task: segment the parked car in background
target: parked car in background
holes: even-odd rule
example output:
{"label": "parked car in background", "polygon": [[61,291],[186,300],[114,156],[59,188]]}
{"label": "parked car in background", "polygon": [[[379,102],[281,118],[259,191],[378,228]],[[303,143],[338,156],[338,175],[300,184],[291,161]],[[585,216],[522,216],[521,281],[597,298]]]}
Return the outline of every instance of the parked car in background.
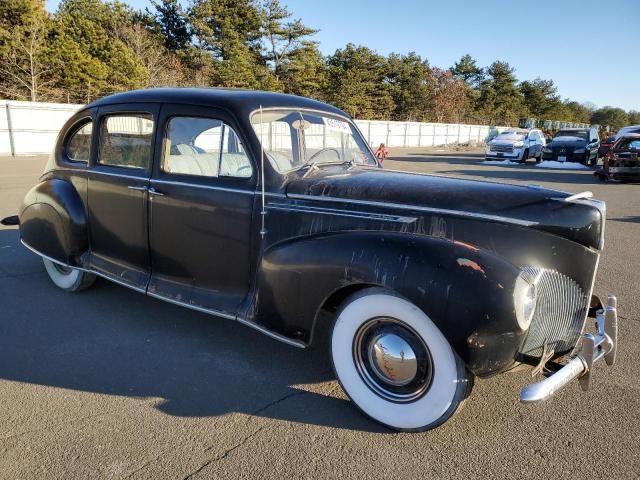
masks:
{"label": "parked car in background", "polygon": [[510,160],[524,163],[529,158],[534,157],[539,163],[542,155],[542,149],[546,143],[544,136],[541,130],[537,129],[509,129],[499,134],[487,143],[485,150],[485,160],[498,159]]}
{"label": "parked car in background", "polygon": [[[321,335],[327,335],[332,366],[345,392],[366,415],[394,429],[412,431],[434,428],[448,419],[471,392],[474,377],[488,377],[527,363],[546,373],[546,378],[523,387],[519,395],[522,402],[540,402],[577,378],[587,390],[595,361],[614,363],[617,338],[615,297],[604,306],[592,293],[599,258],[604,245],[605,205],[586,192],[572,194],[541,188],[383,170],[351,118],[341,110],[318,101],[277,93],[214,89],[152,89],[112,95],[83,107],[64,125],[46,170],[25,198],[18,216],[4,220],[4,224],[18,224],[22,243],[41,257],[52,283],[68,292],[89,288],[97,276],[167,302],[244,324],[291,346],[305,348]],[[588,317],[596,322],[596,332],[584,333]]]}
{"label": "parked car in background", "polygon": [[607,152],[608,152],[615,141],[616,137],[616,135],[611,135],[600,141],[600,146],[598,150],[598,156],[601,158],[605,156]]}
{"label": "parked car in background", "polygon": [[575,129],[563,129],[558,131],[554,136],[551,142],[547,144],[543,150],[543,159],[561,162],[579,162],[585,165],[597,165],[598,151],[600,144],[597,128],[577,128]]}
{"label": "parked car in background", "polygon": [[640,182],[640,161],[639,157],[640,149],[640,134],[626,134],[621,137],[619,137],[604,158],[602,170],[597,173],[602,180],[616,180],[622,182]]}
{"label": "parked car in background", "polygon": [[625,135],[630,134],[640,134],[640,125],[635,125],[631,126],[627,126],[620,129],[617,133],[615,137],[617,139]]}

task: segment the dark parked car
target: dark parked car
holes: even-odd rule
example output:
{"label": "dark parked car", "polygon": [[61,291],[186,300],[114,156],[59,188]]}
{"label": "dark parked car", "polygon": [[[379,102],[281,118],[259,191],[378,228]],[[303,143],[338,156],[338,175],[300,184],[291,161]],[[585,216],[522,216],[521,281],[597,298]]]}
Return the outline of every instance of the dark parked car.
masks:
{"label": "dark parked car", "polygon": [[554,136],[551,142],[547,144],[543,150],[543,160],[551,160],[561,162],[569,161],[574,162],[579,162],[585,165],[597,165],[598,149],[600,145],[597,129],[593,128],[578,128],[576,129],[567,129],[559,130]]}
{"label": "dark parked car", "polygon": [[616,180],[622,182],[640,182],[640,161],[639,157],[640,149],[640,134],[627,134],[618,138],[603,160],[603,166],[601,171],[597,172],[601,179],[606,180]]}
{"label": "dark parked car", "polygon": [[[325,331],[329,334],[330,355],[337,378],[351,399],[368,416],[394,429],[412,431],[433,428],[449,418],[471,391],[474,376],[488,377],[522,364],[534,365],[546,378],[521,389],[522,402],[542,401],[577,377],[587,389],[593,363],[604,357],[608,365],[614,363],[616,338],[615,296],[604,307],[592,292],[604,235],[605,207],[587,192],[573,195],[545,189],[382,170],[352,120],[344,112],[320,102],[281,94],[235,90],[155,89],[114,95],[85,106],[66,123],[40,182],[27,194],[18,216],[4,220],[19,225],[22,243],[40,256],[53,283],[68,292],[87,289],[98,276],[165,301],[244,324],[292,346],[305,347]],[[582,334],[588,317],[596,321],[595,333]]]}
{"label": "dark parked car", "polygon": [[616,137],[615,135],[612,135],[607,137],[603,140],[601,140],[599,149],[598,150],[598,156],[602,158],[606,155],[615,141]]}

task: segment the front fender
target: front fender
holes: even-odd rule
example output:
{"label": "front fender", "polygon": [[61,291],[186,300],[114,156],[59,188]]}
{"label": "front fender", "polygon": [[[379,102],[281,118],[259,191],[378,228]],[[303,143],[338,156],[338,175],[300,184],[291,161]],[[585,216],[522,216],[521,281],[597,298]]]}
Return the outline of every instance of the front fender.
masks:
{"label": "front fender", "polygon": [[26,196],[19,214],[21,238],[28,246],[45,255],[62,262],[80,266],[79,259],[82,254],[88,250],[87,220],[84,205],[79,194],[71,183],[58,179],[49,179],[38,184],[29,191]]}
{"label": "front fender", "polygon": [[345,232],[300,238],[277,244],[266,250],[259,265],[252,304],[247,319],[280,334],[310,343],[316,326],[317,314],[327,299],[342,289],[358,286],[378,286],[397,292],[421,308],[436,324],[471,371],[480,376],[507,368],[513,364],[524,335],[515,321],[512,293],[519,269],[496,255],[471,246],[441,238],[403,233],[359,232]]}

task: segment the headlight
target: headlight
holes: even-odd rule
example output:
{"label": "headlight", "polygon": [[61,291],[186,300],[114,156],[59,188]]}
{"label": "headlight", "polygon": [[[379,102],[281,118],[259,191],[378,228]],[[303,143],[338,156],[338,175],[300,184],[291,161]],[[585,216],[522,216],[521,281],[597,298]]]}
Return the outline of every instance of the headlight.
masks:
{"label": "headlight", "polygon": [[546,153],[552,153],[552,149],[549,147],[545,146],[543,149],[543,152]]}
{"label": "headlight", "polygon": [[574,153],[578,154],[587,152],[585,148],[577,148],[579,149],[575,149],[574,152]]}
{"label": "headlight", "polygon": [[525,332],[529,327],[535,311],[537,295],[536,286],[521,275],[516,280],[513,296],[514,296],[514,304],[517,322],[521,329]]}
{"label": "headlight", "polygon": [[513,144],[514,149],[515,148],[522,148],[524,146],[524,142],[522,141],[520,141]]}

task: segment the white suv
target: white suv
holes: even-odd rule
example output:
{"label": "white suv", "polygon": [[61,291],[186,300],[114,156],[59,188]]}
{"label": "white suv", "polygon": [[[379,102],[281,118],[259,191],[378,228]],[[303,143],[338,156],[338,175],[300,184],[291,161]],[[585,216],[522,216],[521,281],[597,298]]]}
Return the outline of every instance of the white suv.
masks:
{"label": "white suv", "polygon": [[534,157],[538,163],[542,158],[542,150],[546,143],[545,137],[539,129],[509,129],[504,131],[487,143],[485,151],[485,160],[496,159],[501,159],[515,161],[523,163],[529,158]]}

